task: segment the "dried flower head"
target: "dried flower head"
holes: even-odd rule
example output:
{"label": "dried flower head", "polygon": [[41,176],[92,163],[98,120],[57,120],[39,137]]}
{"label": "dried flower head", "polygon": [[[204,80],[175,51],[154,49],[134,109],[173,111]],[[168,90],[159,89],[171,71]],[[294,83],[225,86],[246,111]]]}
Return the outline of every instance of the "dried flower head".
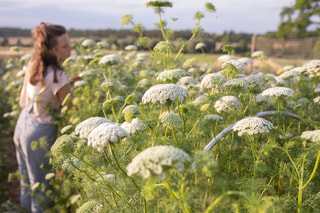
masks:
{"label": "dried flower head", "polygon": [[271,97],[280,96],[290,96],[295,92],[291,89],[286,87],[271,87],[273,88],[269,88],[265,90],[260,94],[263,96],[273,96]]}
{"label": "dried flower head", "polygon": [[168,111],[164,112],[159,116],[160,121],[162,122],[164,126],[171,128],[180,128],[182,126],[182,122],[183,122],[180,116],[176,113],[172,112],[166,112]]}
{"label": "dried flower head", "polygon": [[159,176],[161,179],[165,179],[166,175],[165,175],[163,170],[163,166],[168,166],[173,167],[180,171],[184,171],[184,163],[191,160],[190,156],[185,152],[182,149],[171,146],[160,145],[152,147],[146,149],[137,155],[126,168],[128,176],[131,176],[138,173],[144,178],[150,178],[151,172]]}
{"label": "dried flower head", "polygon": [[304,140],[309,140],[313,142],[320,143],[320,130],[315,130],[311,131],[305,131],[301,134],[301,138],[306,139]]}
{"label": "dried flower head", "polygon": [[92,117],[83,121],[76,126],[75,131],[76,134],[79,134],[79,137],[82,138],[87,138],[89,134],[90,134],[92,130],[101,124],[106,123],[113,123],[112,121],[102,117]]}
{"label": "dried flower head", "polygon": [[183,88],[177,85],[173,84],[159,84],[154,86],[153,86],[146,91],[142,98],[142,103],[144,104],[150,102],[154,104],[158,102],[161,104],[164,104],[168,102],[166,101],[175,101],[178,99],[179,101],[183,101],[185,97],[189,96],[189,93]]}
{"label": "dried flower head", "polygon": [[229,112],[235,110],[241,109],[242,108],[242,104],[238,98],[234,96],[224,96],[220,98],[216,101],[214,107],[218,113],[225,112]]}
{"label": "dried flower head", "polygon": [[104,147],[110,142],[114,143],[118,142],[120,138],[127,137],[129,140],[130,136],[129,134],[126,130],[119,126],[115,124],[109,123],[104,123],[98,126],[99,127],[94,128],[88,136],[88,146],[91,146],[97,149],[99,152],[103,151]]}
{"label": "dried flower head", "polygon": [[269,121],[265,119],[258,117],[249,117],[241,120],[234,124],[235,125],[231,128],[235,131],[237,131],[239,136],[241,136],[244,134],[253,135],[261,133],[266,133],[270,132],[271,129],[274,129],[273,124]]}

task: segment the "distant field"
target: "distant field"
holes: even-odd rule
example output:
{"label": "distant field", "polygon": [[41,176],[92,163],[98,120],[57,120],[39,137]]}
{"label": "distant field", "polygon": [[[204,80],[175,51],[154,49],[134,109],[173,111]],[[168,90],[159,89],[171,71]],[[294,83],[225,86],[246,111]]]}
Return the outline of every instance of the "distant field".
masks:
{"label": "distant field", "polygon": [[[274,73],[283,67],[287,65],[300,66],[304,64],[307,60],[305,59],[295,59],[275,58],[269,55],[269,58],[267,62],[269,64],[270,68],[270,72]],[[222,55],[214,54],[202,54],[198,53],[200,54],[185,54],[182,56],[186,59],[192,58],[196,58],[199,65],[206,63],[207,63],[217,68],[219,68],[219,63],[217,60],[217,58]],[[0,60],[11,57],[18,57],[24,54],[29,53],[32,51],[32,47],[21,47],[21,50],[17,52],[12,52],[9,47],[0,47]],[[113,53],[117,54],[118,50],[114,51],[110,50],[106,51],[109,53]],[[258,62],[254,62],[253,67],[254,67],[258,66]],[[241,58],[241,56],[237,56],[235,57]]]}

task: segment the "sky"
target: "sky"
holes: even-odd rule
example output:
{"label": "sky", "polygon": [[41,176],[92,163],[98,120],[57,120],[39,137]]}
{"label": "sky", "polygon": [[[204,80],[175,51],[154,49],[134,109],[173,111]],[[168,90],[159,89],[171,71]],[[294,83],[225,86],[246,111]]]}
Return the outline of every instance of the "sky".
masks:
{"label": "sky", "polygon": [[[159,22],[159,17],[152,8],[147,8],[145,5],[146,0],[0,0],[0,27],[16,27],[26,29],[31,29],[37,26],[41,22],[46,22],[63,25],[68,29],[90,30],[91,29],[131,29],[131,25],[121,26],[120,22],[122,17],[127,14],[133,15],[133,22],[144,26],[146,30],[156,29],[154,23]],[[278,26],[280,23],[280,13],[283,7],[292,7],[296,0],[191,0],[171,0],[173,7],[164,9],[162,16],[167,22],[167,28],[175,30],[190,30],[195,27],[196,21],[194,18],[196,12],[204,12],[204,5],[207,1],[211,3],[217,8],[215,13],[205,12],[205,17],[201,20],[200,25],[206,33],[220,33],[227,32],[261,34],[277,31]],[[173,22],[171,18],[178,18]]]}

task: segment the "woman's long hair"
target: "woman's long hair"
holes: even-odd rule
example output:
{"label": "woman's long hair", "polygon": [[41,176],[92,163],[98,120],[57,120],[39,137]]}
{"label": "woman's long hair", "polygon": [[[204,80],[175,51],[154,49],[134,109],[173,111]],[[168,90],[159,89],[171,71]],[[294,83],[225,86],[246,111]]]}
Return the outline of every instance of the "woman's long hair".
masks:
{"label": "woman's long hair", "polygon": [[34,46],[34,50],[32,60],[32,65],[30,73],[30,77],[29,82],[33,85],[40,81],[42,86],[44,85],[44,73],[49,66],[53,68],[54,72],[54,82],[58,82],[57,79],[57,69],[62,70],[61,66],[58,62],[57,58],[52,49],[58,44],[57,37],[58,37],[66,33],[66,29],[62,26],[58,25],[44,23],[42,22],[36,28],[31,31],[36,40]]}

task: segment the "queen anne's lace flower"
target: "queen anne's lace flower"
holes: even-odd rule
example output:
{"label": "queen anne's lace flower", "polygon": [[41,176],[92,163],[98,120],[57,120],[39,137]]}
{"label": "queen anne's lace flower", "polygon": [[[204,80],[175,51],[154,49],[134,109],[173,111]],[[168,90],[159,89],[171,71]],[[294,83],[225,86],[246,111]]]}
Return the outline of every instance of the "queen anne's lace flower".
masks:
{"label": "queen anne's lace flower", "polygon": [[154,86],[153,86],[146,91],[142,98],[142,103],[144,104],[150,102],[154,104],[158,102],[160,102],[160,104],[165,104],[168,100],[172,101],[176,101],[177,98],[179,101],[183,101],[185,97],[189,96],[189,93],[183,88],[177,85],[173,84],[159,84]]}
{"label": "queen anne's lace flower", "polygon": [[315,130],[311,131],[306,131],[302,133],[301,138],[306,139],[304,140],[309,140],[313,142],[320,143],[320,130]]}
{"label": "queen anne's lace flower", "polygon": [[314,101],[314,102],[319,104],[320,102],[320,96],[318,96],[312,100]]}
{"label": "queen anne's lace flower", "polygon": [[137,112],[138,112],[139,108],[137,105],[128,105],[122,110],[122,114],[125,114],[129,109],[133,114]]}
{"label": "queen anne's lace flower", "polygon": [[237,88],[241,89],[240,88],[244,90],[248,90],[251,84],[251,81],[248,80],[244,78],[235,78],[237,79],[232,79],[227,81],[223,86],[227,88]]}
{"label": "queen anne's lace flower", "polygon": [[154,48],[154,51],[159,52],[165,52],[173,49],[174,48],[174,44],[170,42],[161,41],[157,43]]}
{"label": "queen anne's lace flower", "polygon": [[251,56],[253,58],[261,59],[262,60],[266,60],[268,58],[265,52],[261,51],[256,51],[252,53]]}
{"label": "queen anne's lace flower", "polygon": [[224,55],[221,56],[216,59],[221,62],[225,62],[229,60],[236,60],[238,59],[234,56]]}
{"label": "queen anne's lace flower", "polygon": [[159,116],[160,121],[162,122],[164,126],[168,126],[170,128],[180,128],[182,126],[182,122],[183,122],[180,116],[177,114],[173,112],[166,112],[168,111],[164,112]]}
{"label": "queen anne's lace flower", "polygon": [[199,43],[197,43],[195,47],[195,49],[201,49],[205,47],[206,46],[205,43],[201,42]]}
{"label": "queen anne's lace flower", "polygon": [[185,77],[180,78],[178,82],[177,81],[177,85],[178,85],[186,89],[193,88],[197,87],[197,81],[193,78],[189,76],[185,76]]}
{"label": "queen anne's lace flower", "polygon": [[244,57],[237,60],[239,60],[239,61],[245,64],[252,64],[253,62],[250,58]]}
{"label": "queen anne's lace flower", "polygon": [[225,62],[220,66],[224,69],[228,67],[227,66],[230,64],[232,65],[237,69],[238,73],[243,73],[243,70],[244,72],[247,68],[246,65],[238,60],[229,60]]}
{"label": "queen anne's lace flower", "polygon": [[234,110],[240,109],[242,108],[242,104],[238,98],[234,96],[224,96],[220,98],[216,101],[214,107],[218,113],[224,112],[228,112]]}
{"label": "queen anne's lace flower", "polygon": [[241,120],[234,124],[235,125],[231,128],[235,131],[237,131],[239,136],[241,136],[244,134],[253,135],[261,133],[266,133],[270,132],[271,129],[274,129],[273,124],[269,121],[265,119],[258,117],[249,117]]}
{"label": "queen anne's lace flower", "polygon": [[157,175],[158,175],[163,179],[165,178],[165,174],[164,174],[162,166],[173,166],[180,171],[184,171],[184,163],[191,160],[190,156],[185,152],[182,149],[171,146],[160,145],[152,147],[146,149],[137,155],[126,168],[128,176],[131,176],[138,173],[144,178],[149,178],[152,172]]}
{"label": "queen anne's lace flower", "polygon": [[110,45],[106,42],[100,41],[101,42],[97,42],[97,46],[100,48],[108,48],[109,46]]}
{"label": "queen anne's lace flower", "polygon": [[88,146],[91,146],[95,148],[100,152],[104,150],[102,149],[110,142],[114,143],[118,142],[119,137],[120,138],[127,137],[129,140],[130,136],[129,134],[126,130],[119,126],[115,124],[109,123],[104,123],[98,126],[99,127],[94,128],[88,136]]}
{"label": "queen anne's lace flower", "polygon": [[305,67],[307,72],[311,74],[319,73],[320,71],[320,60],[312,59],[314,60],[310,60],[306,62],[303,66],[304,67]]}
{"label": "queen anne's lace flower", "polygon": [[120,63],[121,58],[120,57],[120,56],[115,54],[112,54],[104,56],[100,59],[99,64],[103,64],[108,65],[116,64]]}
{"label": "queen anne's lace flower", "polygon": [[269,88],[265,90],[260,94],[263,96],[279,96],[283,95],[286,96],[290,96],[295,92],[291,89],[286,87],[271,87],[273,88]]}
{"label": "queen anne's lace flower", "polygon": [[297,70],[293,69],[292,70],[286,71],[279,75],[280,78],[284,80],[286,80],[293,83],[299,74]]}
{"label": "queen anne's lace flower", "polygon": [[136,56],[136,60],[141,61],[143,61],[151,57],[150,56],[148,53],[138,53]]}
{"label": "queen anne's lace flower", "polygon": [[181,78],[185,76],[189,76],[190,74],[187,72],[181,69],[174,69],[170,70],[166,70],[162,72],[158,75],[156,80],[159,81],[175,80],[179,80]]}
{"label": "queen anne's lace flower", "polygon": [[96,42],[94,40],[90,39],[87,39],[83,40],[82,44],[81,42],[82,46],[86,47],[91,46],[95,46],[96,44]]}
{"label": "queen anne's lace flower", "polygon": [[149,79],[143,78],[145,79],[142,79],[136,84],[140,87],[150,87],[148,86],[152,85],[152,81]]}
{"label": "queen anne's lace flower", "polygon": [[82,205],[77,212],[80,213],[101,213],[103,210],[103,205],[100,203],[96,201],[92,200],[89,201],[83,204]]}
{"label": "queen anne's lace flower", "polygon": [[197,97],[191,102],[189,103],[195,105],[197,106],[200,105],[207,103],[209,99],[208,96],[204,95],[201,95]]}
{"label": "queen anne's lace flower", "polygon": [[75,88],[86,85],[89,83],[85,80],[78,80],[80,81],[76,81],[74,84],[74,88]]}
{"label": "queen anne's lace flower", "polygon": [[211,73],[206,75],[205,75],[202,80],[200,85],[200,89],[203,90],[204,88],[209,89],[215,89],[217,87],[222,87],[222,86],[227,80],[222,74],[216,73]]}
{"label": "queen anne's lace flower", "polygon": [[146,125],[138,118],[134,118],[130,123],[125,121],[125,122],[121,124],[121,127],[126,130],[129,134],[134,134],[138,131],[142,131],[146,129]]}
{"label": "queen anne's lace flower", "polygon": [[218,115],[212,114],[208,114],[210,115],[205,115],[204,118],[206,120],[213,120],[218,121],[223,119],[224,118]]}
{"label": "queen anne's lace flower", "polygon": [[89,134],[90,134],[92,130],[101,124],[106,123],[113,123],[112,121],[102,117],[92,117],[83,121],[76,126],[75,131],[76,134],[79,134],[79,137],[82,138],[87,138]]}
{"label": "queen anne's lace flower", "polygon": [[130,51],[134,51],[138,50],[137,46],[133,45],[127,45],[125,48],[125,50]]}

